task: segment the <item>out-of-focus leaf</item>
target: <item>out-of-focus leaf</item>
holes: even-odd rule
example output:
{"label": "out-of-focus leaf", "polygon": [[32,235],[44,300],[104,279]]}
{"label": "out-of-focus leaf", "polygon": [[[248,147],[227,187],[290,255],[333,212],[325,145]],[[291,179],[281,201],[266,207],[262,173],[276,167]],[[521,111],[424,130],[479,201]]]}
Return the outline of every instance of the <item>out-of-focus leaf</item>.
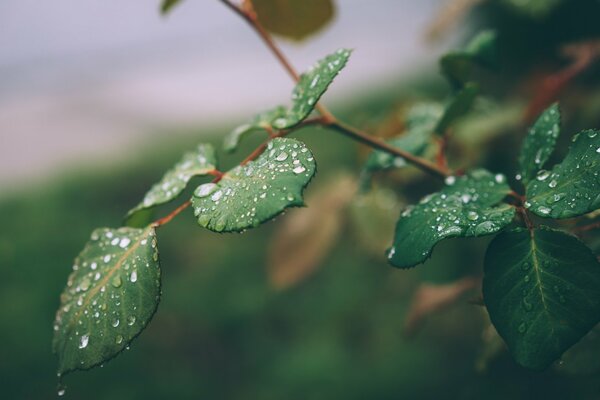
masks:
{"label": "out-of-focus leaf", "polygon": [[334,181],[321,188],[306,200],[309,207],[292,211],[276,231],[270,248],[268,260],[268,269],[269,279],[273,287],[280,290],[292,287],[300,283],[313,274],[322,264],[324,258],[340,236],[340,231],[343,224],[346,207],[356,192],[356,183],[351,177],[344,175],[335,175]]}
{"label": "out-of-focus leaf", "polygon": [[316,165],[312,154],[304,144],[294,139],[284,138],[277,138],[269,142],[265,151],[255,160],[226,172],[218,183],[208,183],[201,185],[195,190],[192,200],[194,211],[200,225],[216,232],[240,231],[257,226],[281,213],[287,207],[304,205],[302,195],[303,191],[315,173]]}
{"label": "out-of-focus leaf", "polygon": [[323,28],[333,19],[335,12],[335,8],[332,0],[250,0],[261,24],[269,31],[275,34],[294,40],[301,40],[317,32]]}
{"label": "out-of-focus leaf", "polygon": [[126,218],[128,226],[132,226],[132,220],[138,212],[152,208],[158,205],[167,203],[178,197],[185,189],[189,181],[195,176],[202,176],[215,169],[217,164],[214,148],[210,145],[201,143],[195,151],[186,153],[181,160],[173,168],[166,172],[162,179],[151,188],[146,194],[143,201],[128,212]]}
{"label": "out-of-focus leaf", "polygon": [[534,18],[544,18],[566,1],[567,0],[525,0],[527,1],[519,0],[498,0],[501,2],[512,8],[516,11],[524,15]]}
{"label": "out-of-focus leaf", "polygon": [[145,328],[157,309],[160,295],[160,268],[154,228],[150,226],[144,229],[124,228],[115,229],[101,228],[94,231],[89,242],[73,263],[73,271],[61,296],[61,304],[56,316],[54,331],[53,350],[59,357],[58,373],[62,375],[71,371],[89,369],[105,362],[123,351],[138,334]]}
{"label": "out-of-focus leaf", "polygon": [[515,230],[502,233],[493,240],[486,252],[483,287],[484,299],[492,322],[508,346],[511,353],[518,363],[526,367],[539,370],[547,367],[591,330],[600,320],[600,264],[591,250],[574,237],[559,231],[543,228],[531,231],[520,228]]}
{"label": "out-of-focus leaf", "polygon": [[273,121],[279,118],[285,117],[287,112],[286,108],[283,106],[278,106],[273,109],[261,113],[255,116],[251,122],[241,125],[228,134],[225,138],[223,144],[223,149],[228,152],[234,151],[243,137],[255,131],[267,131],[271,129]]}
{"label": "out-of-focus leaf", "polygon": [[326,91],[335,78],[345,66],[351,54],[351,50],[345,49],[340,49],[320,60],[307,71],[301,75],[300,80],[293,90],[292,98],[293,104],[284,117],[277,118],[273,121],[272,126],[278,129],[288,129],[293,127],[301,122],[308,117],[321,97]]}
{"label": "out-of-focus leaf", "polygon": [[543,167],[554,150],[560,131],[561,116],[558,104],[554,104],[544,111],[530,129],[523,143],[519,157],[520,171],[521,178],[524,184],[528,184],[536,175],[539,170]]}
{"label": "out-of-focus leaf", "polygon": [[161,4],[161,13],[164,15],[168,14],[173,8],[182,2],[182,0],[163,0]]}
{"label": "out-of-focus leaf", "polygon": [[565,159],[550,171],[542,170],[538,171],[536,178],[527,185],[527,201],[524,205],[532,212],[542,217],[553,218],[570,218],[585,214],[600,208],[600,130],[586,130],[573,137],[573,143]]}
{"label": "out-of-focus leaf", "polygon": [[389,243],[381,238],[390,238],[394,234],[395,220],[399,212],[400,202],[396,194],[392,190],[376,186],[367,192],[357,194],[351,204],[350,210],[350,214],[354,235],[358,241],[364,248],[375,256],[382,257]]}
{"label": "out-of-focus leaf", "polygon": [[426,196],[416,206],[411,206],[404,211],[397,223],[393,245],[388,251],[388,259],[391,264],[400,268],[408,268],[424,262],[431,254],[435,245],[445,238],[458,237],[475,237],[489,235],[499,231],[511,223],[515,212],[515,208],[506,204],[497,206],[511,190],[502,174],[494,175],[484,170],[475,170],[467,175],[457,178],[452,176],[446,179],[446,186],[439,192]]}
{"label": "out-of-focus leaf", "polygon": [[[425,103],[416,105],[408,111],[406,119],[406,128],[405,133],[395,138],[388,140],[388,143],[415,155],[421,156],[423,154],[431,140],[433,132],[442,114],[442,110],[441,106],[435,103]],[[370,154],[365,164],[365,169],[370,172],[394,167],[399,168],[406,166],[406,162],[403,158],[393,156],[386,152],[376,150]]]}
{"label": "out-of-focus leaf", "polygon": [[443,56],[440,60],[440,64],[442,72],[450,81],[456,87],[461,87],[467,83],[471,78],[474,65],[479,65],[487,67],[493,67],[496,62],[496,54],[495,50],[496,44],[496,35],[494,31],[483,31],[473,38],[465,48],[464,50],[451,52]]}
{"label": "out-of-focus leaf", "polygon": [[404,329],[406,335],[411,336],[419,329],[427,318],[431,315],[455,304],[467,292],[475,288],[479,284],[478,280],[472,277],[467,277],[450,283],[438,285],[426,283],[422,283],[413,295],[413,298],[405,319]]}
{"label": "out-of-focus leaf", "polygon": [[447,106],[434,131],[439,135],[443,135],[452,124],[469,112],[479,92],[479,86],[476,84],[471,82],[466,84],[463,89],[458,92],[451,100]]}

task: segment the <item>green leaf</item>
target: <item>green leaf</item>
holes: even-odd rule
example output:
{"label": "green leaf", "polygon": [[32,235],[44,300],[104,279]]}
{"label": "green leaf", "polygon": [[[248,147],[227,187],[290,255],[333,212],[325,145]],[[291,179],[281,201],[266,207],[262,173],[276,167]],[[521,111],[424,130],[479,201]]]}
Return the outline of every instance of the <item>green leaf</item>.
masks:
{"label": "green leaf", "polygon": [[280,129],[288,129],[293,127],[301,122],[308,117],[321,97],[326,91],[335,78],[345,66],[351,54],[351,50],[345,49],[339,49],[335,53],[331,54],[320,60],[306,72],[300,76],[300,80],[293,90],[292,98],[293,104],[285,117],[278,118],[273,121],[273,127]]}
{"label": "green leaf", "polygon": [[266,29],[275,34],[294,40],[301,40],[318,31],[328,24],[333,18],[335,11],[332,0],[251,0],[260,22]]}
{"label": "green leaf", "polygon": [[502,0],[502,2],[511,7],[516,11],[524,15],[535,18],[543,18],[550,14],[566,0],[529,0],[525,1],[521,0]]}
{"label": "green leaf", "polygon": [[527,201],[525,205],[532,212],[542,217],[555,218],[570,218],[585,214],[600,208],[600,131],[594,130],[586,130],[574,136],[572,145],[565,159],[550,171],[540,170],[535,178],[527,186]]}
{"label": "green leaf", "polygon": [[161,4],[161,13],[164,15],[168,14],[173,8],[182,2],[182,0],[163,0]]}
{"label": "green leaf", "polygon": [[522,146],[519,158],[520,169],[519,169],[522,181],[526,184],[533,179],[539,170],[543,167],[554,150],[560,130],[561,117],[559,106],[555,103],[545,110],[530,129],[526,137]]}
{"label": "green leaf", "polygon": [[511,223],[515,212],[514,207],[504,204],[497,206],[511,190],[502,174],[494,175],[484,170],[476,170],[465,176],[447,178],[445,187],[439,192],[426,196],[417,205],[406,208],[397,223],[393,245],[388,251],[388,259],[391,264],[400,268],[408,268],[424,262],[431,254],[435,245],[443,239],[454,237],[476,237],[496,233]]}
{"label": "green leaf", "polygon": [[483,286],[484,299],[492,322],[518,363],[526,367],[539,370],[545,368],[561,356],[563,352],[576,343],[600,321],[600,265],[591,250],[574,237],[559,231],[543,228],[530,231],[521,228],[502,233],[493,240],[486,253]]}
{"label": "green leaf", "polygon": [[496,62],[496,55],[495,51],[496,43],[496,32],[487,30],[480,33],[471,40],[464,50],[451,52],[443,56],[440,60],[440,65],[442,72],[454,86],[459,88],[468,82],[471,78],[472,71],[475,65],[479,65],[487,67],[493,67]]}
{"label": "green leaf", "polygon": [[464,86],[464,88],[455,95],[448,105],[443,115],[440,119],[434,131],[439,135],[443,135],[452,124],[459,119],[467,114],[470,110],[479,92],[479,86],[474,83],[469,83]]}
{"label": "green leaf", "polygon": [[209,183],[201,185],[195,190],[192,200],[194,211],[200,225],[217,232],[241,231],[248,228],[255,227],[279,214],[289,206],[303,206],[302,192],[315,173],[316,165],[313,156],[304,144],[296,140],[287,138],[277,138],[269,142],[266,149],[257,159],[242,166],[238,166],[224,174],[223,178],[217,183]]}
{"label": "green leaf", "polygon": [[173,168],[166,172],[160,181],[154,185],[146,194],[142,202],[128,212],[126,219],[129,225],[131,225],[140,211],[149,209],[161,204],[167,203],[178,197],[184,190],[191,179],[195,176],[202,176],[215,169],[217,163],[214,148],[210,145],[201,143],[195,151],[186,153],[181,160]]}
{"label": "green leaf", "polygon": [[123,351],[130,343],[146,326],[157,309],[160,295],[160,269],[154,228],[151,226],[144,229],[126,228],[113,229],[105,228],[96,229],[92,234],[90,240],[74,262],[73,271],[68,279],[67,286],[61,296],[61,304],[56,316],[54,327],[53,351],[59,356],[58,374],[62,375],[71,371],[89,369],[105,362]]}
{"label": "green leaf", "polygon": [[235,150],[239,144],[240,140],[245,136],[256,131],[267,131],[271,129],[273,121],[279,118],[284,118],[287,112],[286,108],[282,106],[278,106],[273,109],[266,111],[255,116],[251,122],[242,125],[236,128],[225,137],[223,145],[223,149],[228,152],[231,152]]}
{"label": "green leaf", "polygon": [[[390,144],[418,156],[422,155],[430,142],[434,129],[442,114],[442,108],[437,104],[431,103],[417,105],[410,109],[406,118],[406,129],[405,133],[397,137],[386,141]],[[365,169],[370,172],[394,167],[399,168],[407,165],[404,159],[400,157],[396,157],[386,152],[376,150],[370,153],[365,165]]]}

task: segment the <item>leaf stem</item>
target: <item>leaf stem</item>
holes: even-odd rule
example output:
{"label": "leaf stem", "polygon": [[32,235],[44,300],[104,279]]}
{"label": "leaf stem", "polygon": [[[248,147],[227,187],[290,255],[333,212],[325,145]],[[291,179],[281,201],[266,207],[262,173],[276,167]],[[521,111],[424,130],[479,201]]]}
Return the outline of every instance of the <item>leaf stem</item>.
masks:
{"label": "leaf stem", "polygon": [[596,222],[586,225],[579,226],[572,228],[573,232],[577,234],[589,231],[600,228],[600,221],[596,221]]}
{"label": "leaf stem", "polygon": [[[442,178],[452,174],[447,168],[438,166],[430,161],[416,156],[403,150],[392,146],[380,139],[340,121],[321,103],[317,103],[315,107],[322,117],[320,122],[325,126],[329,127],[359,142],[374,148],[403,158],[409,163],[435,176]],[[276,44],[271,36],[260,23],[250,1],[244,1],[242,6],[236,5],[230,0],[219,0],[225,5],[249,24],[260,37],[294,81],[299,82],[300,76],[286,57]],[[264,149],[265,143],[258,148],[247,158],[242,163],[242,165],[255,158]]]}
{"label": "leaf stem", "polygon": [[188,200],[181,205],[166,216],[157,220],[151,224],[154,227],[160,227],[168,223],[175,217],[191,205],[191,202],[192,201]]}

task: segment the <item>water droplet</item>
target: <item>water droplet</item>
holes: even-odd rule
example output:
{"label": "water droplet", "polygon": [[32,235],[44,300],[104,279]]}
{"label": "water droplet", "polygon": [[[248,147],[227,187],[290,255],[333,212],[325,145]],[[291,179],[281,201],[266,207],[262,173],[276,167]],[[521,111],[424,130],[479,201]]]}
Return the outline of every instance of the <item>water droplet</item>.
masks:
{"label": "water droplet", "polygon": [[136,317],[132,315],[127,317],[127,323],[130,327],[131,326],[136,322]]}
{"label": "water droplet", "polygon": [[537,208],[537,212],[541,213],[539,214],[548,215],[551,211],[551,209],[547,207],[543,206],[540,206]]}
{"label": "water droplet", "polygon": [[137,270],[136,272],[135,270],[131,272],[130,277],[130,282],[134,283],[136,282],[138,278],[137,274]]}
{"label": "water droplet", "polygon": [[295,174],[299,174],[305,172],[306,170],[306,168],[304,166],[300,165],[293,169],[293,171]]}
{"label": "water droplet", "polygon": [[122,285],[122,280],[119,274],[117,274],[111,279],[111,283],[113,287],[118,288]]}
{"label": "water droplet", "polygon": [[201,198],[206,197],[212,193],[217,187],[217,184],[213,183],[207,183],[205,184],[199,185],[194,192],[194,196]]}
{"label": "water droplet", "polygon": [[114,327],[118,327],[120,323],[120,320],[118,319],[116,319],[110,324]]}
{"label": "water droplet", "polygon": [[537,174],[536,179],[540,181],[543,181],[549,177],[550,173],[549,171],[545,170],[539,170]]}
{"label": "water droplet", "polygon": [[64,396],[66,392],[66,388],[62,387],[60,387],[57,391],[57,395],[60,397]]}
{"label": "water droplet", "polygon": [[479,216],[476,212],[472,211],[469,211],[467,214],[467,218],[471,221],[476,221],[479,217]]}
{"label": "water droplet", "polygon": [[79,286],[80,290],[83,291],[87,291],[89,288],[91,283],[90,279],[87,276],[83,278],[83,279]]}
{"label": "water droplet", "polygon": [[115,343],[117,344],[121,344],[123,341],[123,336],[121,335],[117,335],[115,339]]}
{"label": "water droplet", "polygon": [[283,152],[279,153],[275,159],[278,161],[284,161],[288,158],[288,154],[287,153],[282,151]]}
{"label": "water droplet", "polygon": [[522,334],[526,332],[527,328],[527,327],[525,323],[521,323],[518,327],[518,332]]}
{"label": "water droplet", "polygon": [[79,349],[83,349],[87,347],[89,342],[89,335],[82,335],[80,339],[79,348]]}
{"label": "water droplet", "polygon": [[551,180],[549,184],[547,185],[551,188],[555,188],[556,187],[558,182],[555,180]]}
{"label": "water droplet", "polygon": [[119,246],[122,248],[126,248],[131,242],[132,241],[128,238],[122,238],[119,243]]}
{"label": "water droplet", "polygon": [[454,176],[449,176],[445,178],[445,184],[451,186],[452,184],[453,186],[456,181],[456,177]]}

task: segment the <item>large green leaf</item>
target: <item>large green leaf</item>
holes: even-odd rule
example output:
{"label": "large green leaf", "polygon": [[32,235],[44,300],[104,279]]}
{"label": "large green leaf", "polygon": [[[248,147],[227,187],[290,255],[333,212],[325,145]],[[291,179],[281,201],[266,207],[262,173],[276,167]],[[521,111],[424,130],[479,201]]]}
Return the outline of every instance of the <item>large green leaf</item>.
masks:
{"label": "large green leaf", "polygon": [[544,369],[561,356],[563,352],[581,339],[600,319],[600,265],[591,250],[574,237],[559,231],[542,228],[531,231],[521,228],[502,233],[490,244],[485,259],[485,274],[483,284],[484,299],[492,322],[518,363],[531,369]]}
{"label": "large green leaf", "polygon": [[461,87],[470,80],[473,69],[475,65],[480,65],[488,67],[494,66],[496,57],[495,53],[496,35],[494,31],[487,30],[480,33],[471,40],[464,50],[451,52],[443,56],[440,60],[440,66],[443,73],[455,87]]}
{"label": "large green leaf", "polygon": [[469,112],[475,101],[479,92],[479,86],[476,84],[471,82],[466,84],[450,101],[446,108],[435,129],[435,132],[439,135],[443,135],[452,124]]}
{"label": "large green leaf", "polygon": [[223,144],[223,149],[228,152],[231,152],[236,149],[241,139],[245,136],[256,131],[267,131],[272,128],[272,124],[275,120],[286,116],[287,110],[284,106],[278,106],[273,109],[268,110],[257,115],[251,121],[236,128],[225,137]]}
{"label": "large green leaf", "polygon": [[89,242],[75,260],[72,272],[68,279],[67,286],[61,296],[61,304],[56,316],[54,327],[53,351],[58,355],[59,361],[58,371],[61,375],[74,370],[85,370],[103,363],[112,358],[125,349],[134,338],[144,329],[157,309],[160,295],[160,273],[158,253],[154,228],[150,226],[144,229],[126,228],[113,229],[101,228],[94,231]]}
{"label": "large green leaf", "polygon": [[316,165],[313,156],[304,144],[296,140],[287,138],[276,138],[269,143],[265,151],[255,160],[228,171],[218,183],[209,183],[199,186],[195,191],[192,200],[195,214],[200,225],[217,232],[241,231],[258,225],[274,217],[289,206],[303,206],[302,192],[315,173]]}
{"label": "large green leaf", "polygon": [[[437,104],[433,103],[417,104],[410,109],[406,117],[406,129],[403,135],[388,140],[388,143],[415,155],[421,156],[430,142],[434,129],[442,114],[442,108]],[[394,156],[386,152],[375,150],[369,156],[365,165],[365,169],[370,172],[395,167],[399,168],[403,167],[407,164],[403,158]]]}
{"label": "large green leaf", "polygon": [[293,104],[284,117],[277,118],[273,122],[273,127],[280,129],[288,129],[293,127],[301,122],[308,117],[321,97],[326,91],[335,78],[345,66],[351,54],[351,50],[345,49],[339,49],[335,53],[331,54],[320,60],[307,71],[301,75],[300,80],[293,90],[292,98]]}
{"label": "large green leaf", "polygon": [[215,169],[217,164],[214,148],[210,145],[201,143],[195,151],[186,153],[181,160],[173,168],[166,172],[162,179],[151,188],[146,194],[142,202],[129,211],[126,218],[128,222],[134,220],[136,215],[141,211],[149,209],[161,204],[167,203],[180,195],[184,190],[191,179],[195,176],[202,176]]}
{"label": "large green leaf", "polygon": [[507,204],[498,205],[511,190],[502,174],[494,175],[484,170],[476,170],[465,176],[447,178],[445,187],[441,191],[424,197],[420,203],[405,210],[397,223],[393,245],[388,251],[388,260],[392,265],[402,268],[408,268],[424,262],[430,256],[435,245],[445,238],[482,236],[496,233],[511,223],[515,212],[514,207]]}
{"label": "large green leaf", "polygon": [[573,138],[573,143],[565,159],[550,171],[540,170],[537,175],[527,186],[527,201],[524,205],[534,213],[542,217],[557,218],[572,218],[593,211],[600,208],[600,135],[598,130],[587,130],[580,133]]}
{"label": "large green leaf", "polygon": [[330,22],[334,15],[334,5],[332,0],[251,0],[260,22],[265,28],[271,32],[290,39],[301,40],[312,34],[316,33]]}
{"label": "large green leaf", "polygon": [[519,173],[524,184],[527,184],[537,173],[543,167],[554,150],[560,130],[561,116],[558,104],[554,104],[544,111],[530,129],[526,137],[522,146],[519,158],[520,169]]}

